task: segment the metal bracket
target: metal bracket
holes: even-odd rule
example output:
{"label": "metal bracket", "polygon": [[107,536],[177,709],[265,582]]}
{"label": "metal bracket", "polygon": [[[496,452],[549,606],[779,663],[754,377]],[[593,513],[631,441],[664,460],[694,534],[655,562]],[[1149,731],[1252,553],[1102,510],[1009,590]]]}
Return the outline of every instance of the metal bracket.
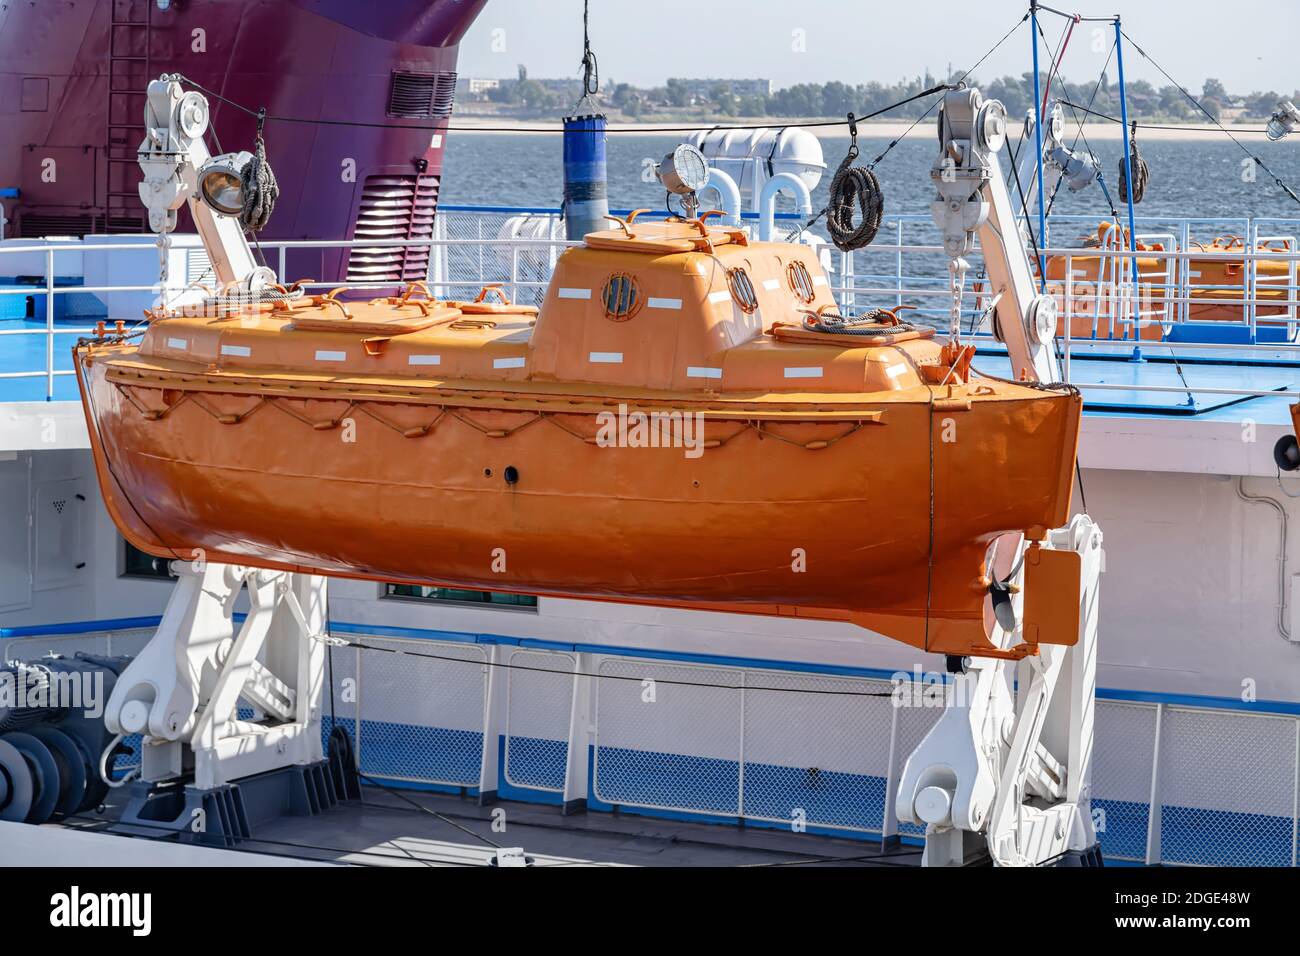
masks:
{"label": "metal bracket", "polygon": [[[970,835],[980,835],[997,865],[1037,865],[1069,852],[1089,851],[1096,840],[1088,797],[1093,739],[1098,581],[1102,565],[1101,531],[1087,515],[1076,515],[1067,527],[1051,531],[1041,545],[1020,546],[1077,554],[1078,574],[1067,582],[1057,578],[1050,594],[1033,594],[1036,605],[1064,604],[1061,614],[1043,616],[1044,620],[1075,622],[1077,634],[1042,634],[1035,653],[1019,659],[977,658],[949,684],[944,713],[906,762],[894,806],[899,819],[926,825],[925,865],[960,865],[971,855]],[[1013,631],[996,623],[992,640],[1002,649],[1026,638],[1023,611],[1029,587],[1023,560],[1016,581],[1022,590],[1010,593],[1017,623]]]}
{"label": "metal bracket", "polygon": [[[321,576],[272,572],[226,565],[173,562],[178,579],[156,634],[118,679],[105,711],[105,723],[113,734],[143,734],[145,781],[173,778],[192,763],[196,787],[207,789],[254,773],[322,760],[319,704],[323,689],[325,649],[318,637],[324,629],[326,580]],[[241,697],[265,712],[259,720],[239,720],[236,711]],[[236,601],[246,591],[251,608],[236,634],[233,617]]]}

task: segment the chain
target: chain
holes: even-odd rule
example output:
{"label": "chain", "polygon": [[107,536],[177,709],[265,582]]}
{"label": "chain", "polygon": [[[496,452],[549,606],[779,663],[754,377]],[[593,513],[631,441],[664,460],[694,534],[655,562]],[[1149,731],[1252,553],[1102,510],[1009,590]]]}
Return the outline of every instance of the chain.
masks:
{"label": "chain", "polygon": [[165,227],[158,234],[156,243],[159,257],[159,286],[158,305],[163,308],[169,306],[167,292],[169,281],[169,254],[172,241],[169,228]]}
{"label": "chain", "polygon": [[961,321],[962,301],[966,276],[970,268],[969,262],[963,257],[958,256],[951,259],[949,265],[950,290],[952,298],[950,313],[950,340],[955,343],[959,340],[961,331]]}

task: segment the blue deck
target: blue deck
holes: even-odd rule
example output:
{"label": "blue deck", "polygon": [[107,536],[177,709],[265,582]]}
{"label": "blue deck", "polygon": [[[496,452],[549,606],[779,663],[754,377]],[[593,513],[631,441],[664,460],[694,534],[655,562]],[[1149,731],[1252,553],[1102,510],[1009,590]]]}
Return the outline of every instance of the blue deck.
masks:
{"label": "blue deck", "polygon": [[[1169,360],[1169,349],[1162,349],[1166,357],[1153,356],[1139,363],[1122,357],[1071,359],[1070,380],[1081,389],[1087,413],[1133,416],[1193,416],[1200,420],[1238,420],[1244,415],[1266,424],[1287,424],[1293,398],[1221,394],[1205,389],[1237,389],[1257,391],[1296,390],[1300,383],[1300,366],[1252,364],[1248,365],[1224,362]],[[973,365],[981,372],[1000,377],[1010,377],[1010,364],[1004,353],[979,352]],[[1135,388],[1088,388],[1090,384],[1117,386],[1131,385]],[[1179,391],[1149,391],[1135,386],[1171,388]]]}
{"label": "blue deck", "polygon": [[[47,397],[46,364],[47,336],[37,335],[0,335],[0,374],[40,372],[38,376],[27,378],[0,378],[0,402],[44,401]],[[56,371],[72,372],[72,352],[77,340],[93,327],[95,321],[80,318],[68,321],[57,322],[54,340],[54,367]],[[54,401],[78,401],[75,376],[68,374],[55,376]],[[19,330],[45,331],[46,322],[29,319],[0,319],[0,331]]]}

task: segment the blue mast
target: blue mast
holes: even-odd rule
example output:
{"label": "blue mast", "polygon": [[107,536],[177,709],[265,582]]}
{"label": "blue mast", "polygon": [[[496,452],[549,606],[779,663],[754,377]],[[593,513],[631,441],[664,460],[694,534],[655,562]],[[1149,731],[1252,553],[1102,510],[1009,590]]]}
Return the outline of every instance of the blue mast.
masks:
{"label": "blue mast", "polygon": [[1114,24],[1118,71],[1119,91],[1121,106],[1121,118],[1123,126],[1126,197],[1129,229],[1129,244],[1131,255],[1131,271],[1133,286],[1134,318],[1133,333],[1135,337],[1141,339],[1137,323],[1138,317],[1138,298],[1139,268],[1136,253],[1137,249],[1133,192],[1133,170],[1123,57],[1122,26],[1120,17],[1116,15]]}
{"label": "blue mast", "polygon": [[1037,0],[1031,0],[1030,7],[1034,101],[1035,131],[1037,162],[1038,245],[1039,255],[1040,291],[1046,291],[1046,268],[1042,252],[1046,242],[1046,214],[1044,196],[1044,167],[1042,134],[1041,127],[1043,118],[1042,114],[1039,63],[1039,48],[1038,5]]}

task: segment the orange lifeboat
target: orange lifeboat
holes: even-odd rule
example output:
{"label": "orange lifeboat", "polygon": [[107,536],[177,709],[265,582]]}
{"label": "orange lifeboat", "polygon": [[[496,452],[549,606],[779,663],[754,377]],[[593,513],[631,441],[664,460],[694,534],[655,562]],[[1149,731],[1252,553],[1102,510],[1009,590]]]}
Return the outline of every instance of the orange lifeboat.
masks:
{"label": "orange lifeboat", "polygon": [[[1194,321],[1247,321],[1248,314],[1242,301],[1246,298],[1246,260],[1202,259],[1187,259],[1190,304],[1187,317]],[[1286,260],[1256,260],[1256,287],[1252,298],[1257,301],[1256,317],[1285,315],[1290,294],[1285,285],[1289,280],[1291,266]],[[1208,245],[1194,243],[1193,250],[1218,254],[1244,251],[1245,243],[1241,236],[1220,236]],[[1288,252],[1285,247],[1260,244],[1256,251]]]}
{"label": "orange lifeboat", "polygon": [[988,553],[991,541],[1008,532],[1038,539],[1068,518],[1081,405],[1077,393],[981,377],[970,370],[971,349],[945,347],[887,314],[856,323],[839,320],[816,254],[802,245],[749,242],[743,232],[678,220],[655,224],[623,223],[563,252],[540,310],[511,304],[499,290],[486,290],[475,303],[435,301],[421,285],[398,297],[361,302],[339,294],[300,296],[228,311],[158,314],[138,341],[110,334],[78,347],[75,361],[100,482],[111,516],[132,544],[156,556],[208,560],[359,578],[851,621],[927,650],[957,655],[995,651],[987,637]]}
{"label": "orange lifeboat", "polygon": [[[1172,298],[1178,296],[1180,270],[1186,269],[1188,306],[1186,312],[1189,321],[1246,321],[1246,260],[1192,258],[1181,261],[1159,255],[1166,251],[1160,243],[1137,243],[1138,255],[1139,281],[1143,286],[1139,308],[1147,321],[1142,324],[1137,337],[1147,340],[1163,339],[1166,326],[1175,319],[1170,306],[1162,302],[1167,288]],[[1071,288],[1071,336],[1076,338],[1133,339],[1131,324],[1105,291],[1128,279],[1115,271],[1128,268],[1128,260],[1109,256],[1074,255],[1068,260],[1074,276]],[[1256,262],[1256,316],[1261,317],[1287,315],[1291,266],[1288,261],[1261,259]],[[1082,238],[1086,245],[1109,250],[1128,249],[1129,233],[1106,221],[1100,223],[1096,234]],[[1055,255],[1046,257],[1047,292],[1054,295],[1064,315],[1067,256]],[[1221,236],[1208,244],[1192,243],[1192,250],[1219,255],[1244,251],[1245,243],[1240,236]],[[1283,244],[1260,243],[1258,251],[1289,252]],[[1064,334],[1064,323],[1057,333]]]}
{"label": "orange lifeboat", "polygon": [[[1072,338],[1127,339],[1160,340],[1164,334],[1162,322],[1172,320],[1159,302],[1166,284],[1173,285],[1176,280],[1176,265],[1155,255],[1138,256],[1139,280],[1144,286],[1139,308],[1146,321],[1140,324],[1135,337],[1127,303],[1114,301],[1113,290],[1117,284],[1127,284],[1128,276],[1116,272],[1131,268],[1128,259],[1099,255],[1053,256],[1046,257],[1047,293],[1056,297],[1060,315],[1066,312],[1066,275],[1067,261],[1072,273],[1070,288],[1070,334]],[[1127,229],[1120,230],[1112,223],[1104,221],[1099,224],[1096,234],[1082,237],[1085,246],[1106,250],[1127,250],[1130,235]],[[1160,253],[1165,251],[1162,245],[1138,242],[1138,252]],[[1062,322],[1056,334],[1063,336],[1066,328]]]}

